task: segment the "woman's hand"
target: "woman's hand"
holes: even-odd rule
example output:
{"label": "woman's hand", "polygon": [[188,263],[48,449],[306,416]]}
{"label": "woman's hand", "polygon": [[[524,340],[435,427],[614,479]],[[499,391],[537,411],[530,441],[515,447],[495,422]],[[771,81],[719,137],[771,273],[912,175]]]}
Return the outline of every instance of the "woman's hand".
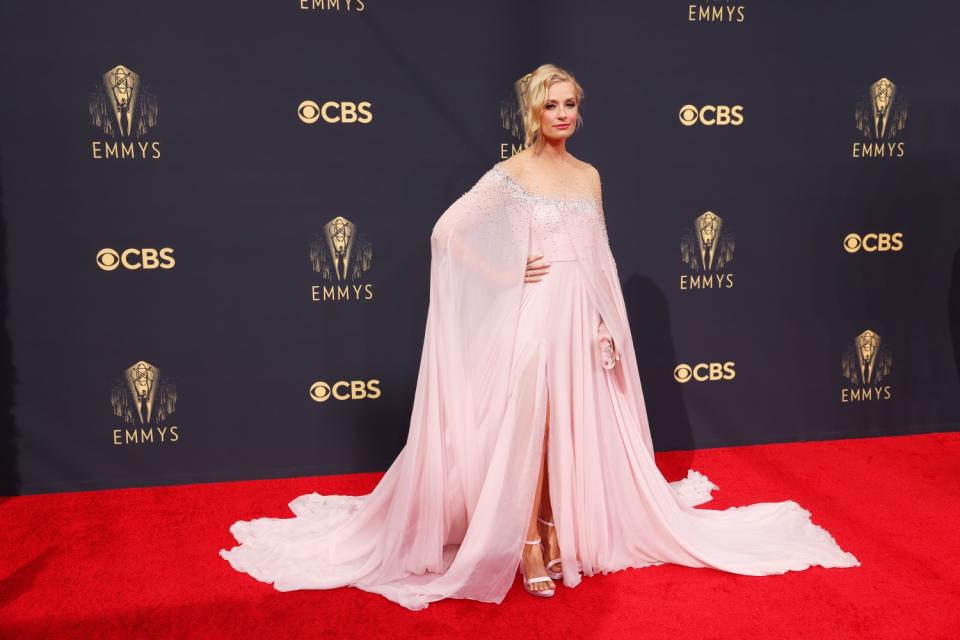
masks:
{"label": "woman's hand", "polygon": [[601,363],[604,369],[612,369],[620,359],[620,354],[611,336],[602,319],[601,320],[598,329],[599,343],[601,359]]}
{"label": "woman's hand", "polygon": [[549,269],[549,262],[538,260],[544,256],[541,254],[528,257],[527,262],[524,279],[524,282],[539,282]]}

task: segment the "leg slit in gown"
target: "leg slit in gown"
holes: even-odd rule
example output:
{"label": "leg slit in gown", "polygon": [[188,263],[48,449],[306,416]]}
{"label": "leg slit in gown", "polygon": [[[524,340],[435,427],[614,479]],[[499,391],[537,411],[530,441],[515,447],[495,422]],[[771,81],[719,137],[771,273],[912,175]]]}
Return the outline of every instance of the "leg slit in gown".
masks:
{"label": "leg slit in gown", "polygon": [[[534,461],[534,443],[547,444],[547,483],[559,545],[564,586],[576,586],[583,576],[670,563],[699,568],[708,567],[746,575],[767,575],[819,565],[826,567],[858,566],[855,556],[841,550],[828,532],[810,521],[810,513],[792,500],[765,502],[722,510],[693,508],[710,499],[709,492],[717,488],[703,474],[691,473],[682,480],[667,482],[640,437],[638,415],[611,373],[602,368],[597,340],[600,315],[589,294],[588,284],[578,261],[553,259],[548,273],[538,282],[524,284],[511,375],[519,376],[512,383],[514,408],[527,405],[512,425],[517,431],[534,430],[523,439],[531,444],[527,460]],[[535,487],[540,467],[532,464],[533,472],[517,474]],[[544,440],[547,391],[550,398],[549,437]],[[532,514],[533,490],[528,490],[529,506]]]}
{"label": "leg slit in gown", "polygon": [[[549,272],[538,282],[524,284],[520,306],[512,372],[517,377],[510,384],[516,404],[513,408],[520,430],[523,422],[534,431],[528,441],[539,444],[535,451],[541,455],[529,457],[536,463],[526,480],[536,488],[544,446],[545,480],[541,495],[548,494],[561,553],[561,568],[565,573],[564,582],[571,587],[579,581],[578,565],[572,540],[565,544],[571,527],[578,519],[572,509],[574,495],[583,496],[586,487],[574,481],[574,441],[584,438],[579,432],[582,413],[596,411],[598,407],[594,391],[585,390],[583,385],[602,387],[604,370],[600,366],[594,338],[600,318],[591,301],[577,261],[553,259]],[[531,489],[528,516],[532,514],[536,495]]]}

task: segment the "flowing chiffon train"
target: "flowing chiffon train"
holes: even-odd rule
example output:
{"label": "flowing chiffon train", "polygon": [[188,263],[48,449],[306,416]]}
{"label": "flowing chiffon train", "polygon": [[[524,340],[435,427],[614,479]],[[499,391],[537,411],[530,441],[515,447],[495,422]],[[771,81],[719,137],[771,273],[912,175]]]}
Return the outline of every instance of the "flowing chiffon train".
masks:
{"label": "flowing chiffon train", "polygon": [[[533,503],[549,400],[548,486],[561,553],[564,586],[575,587],[583,576],[666,563],[752,575],[769,575],[813,567],[852,567],[860,564],[795,501],[763,502],[722,510],[698,509],[718,487],[692,468],[680,481],[667,482],[656,466],[644,402],[616,264],[609,249],[601,202],[586,198],[546,198],[531,191],[497,164],[442,215],[431,233],[431,297],[407,443],[373,491],[366,496],[300,495],[289,504],[294,518],[261,518],[237,522],[229,528],[239,545],[219,553],[235,568],[282,591],[350,586],[380,594],[412,610],[447,597],[500,603],[513,582]],[[596,329],[603,320],[622,356],[614,370],[601,368]],[[541,252],[552,265],[541,282],[523,283],[527,255]]]}

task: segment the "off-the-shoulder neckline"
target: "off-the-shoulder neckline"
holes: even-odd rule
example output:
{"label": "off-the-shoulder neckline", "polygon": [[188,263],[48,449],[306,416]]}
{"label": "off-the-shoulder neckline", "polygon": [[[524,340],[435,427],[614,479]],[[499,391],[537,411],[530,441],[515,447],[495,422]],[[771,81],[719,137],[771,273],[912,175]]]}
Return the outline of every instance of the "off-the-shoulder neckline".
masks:
{"label": "off-the-shoulder neckline", "polygon": [[545,196],[532,192],[507,171],[501,167],[499,162],[493,166],[490,171],[502,178],[506,184],[510,185],[526,197],[536,200],[549,203],[570,205],[577,204],[588,204],[597,209],[599,208],[593,197],[559,198]]}

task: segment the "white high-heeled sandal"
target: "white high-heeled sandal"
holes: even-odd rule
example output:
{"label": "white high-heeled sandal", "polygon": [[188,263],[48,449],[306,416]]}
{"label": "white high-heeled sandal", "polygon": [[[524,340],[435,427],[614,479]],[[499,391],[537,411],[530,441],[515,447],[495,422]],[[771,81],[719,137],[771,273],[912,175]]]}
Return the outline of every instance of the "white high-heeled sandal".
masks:
{"label": "white high-heeled sandal", "polygon": [[[563,574],[562,570],[558,571],[555,571],[551,569],[554,565],[562,563],[562,559],[558,557],[546,563],[545,568],[550,578],[554,580],[559,580],[563,578]],[[541,523],[550,527],[555,527],[554,522],[547,521],[538,516],[537,520]]]}
{"label": "white high-heeled sandal", "polygon": [[[535,583],[553,580],[546,576],[527,579],[522,557],[519,564],[525,591],[532,595],[545,598],[554,596],[555,588],[544,589],[540,590],[534,590],[530,589],[529,585]],[[541,538],[538,536],[536,540],[525,540],[523,544],[540,544]]]}

